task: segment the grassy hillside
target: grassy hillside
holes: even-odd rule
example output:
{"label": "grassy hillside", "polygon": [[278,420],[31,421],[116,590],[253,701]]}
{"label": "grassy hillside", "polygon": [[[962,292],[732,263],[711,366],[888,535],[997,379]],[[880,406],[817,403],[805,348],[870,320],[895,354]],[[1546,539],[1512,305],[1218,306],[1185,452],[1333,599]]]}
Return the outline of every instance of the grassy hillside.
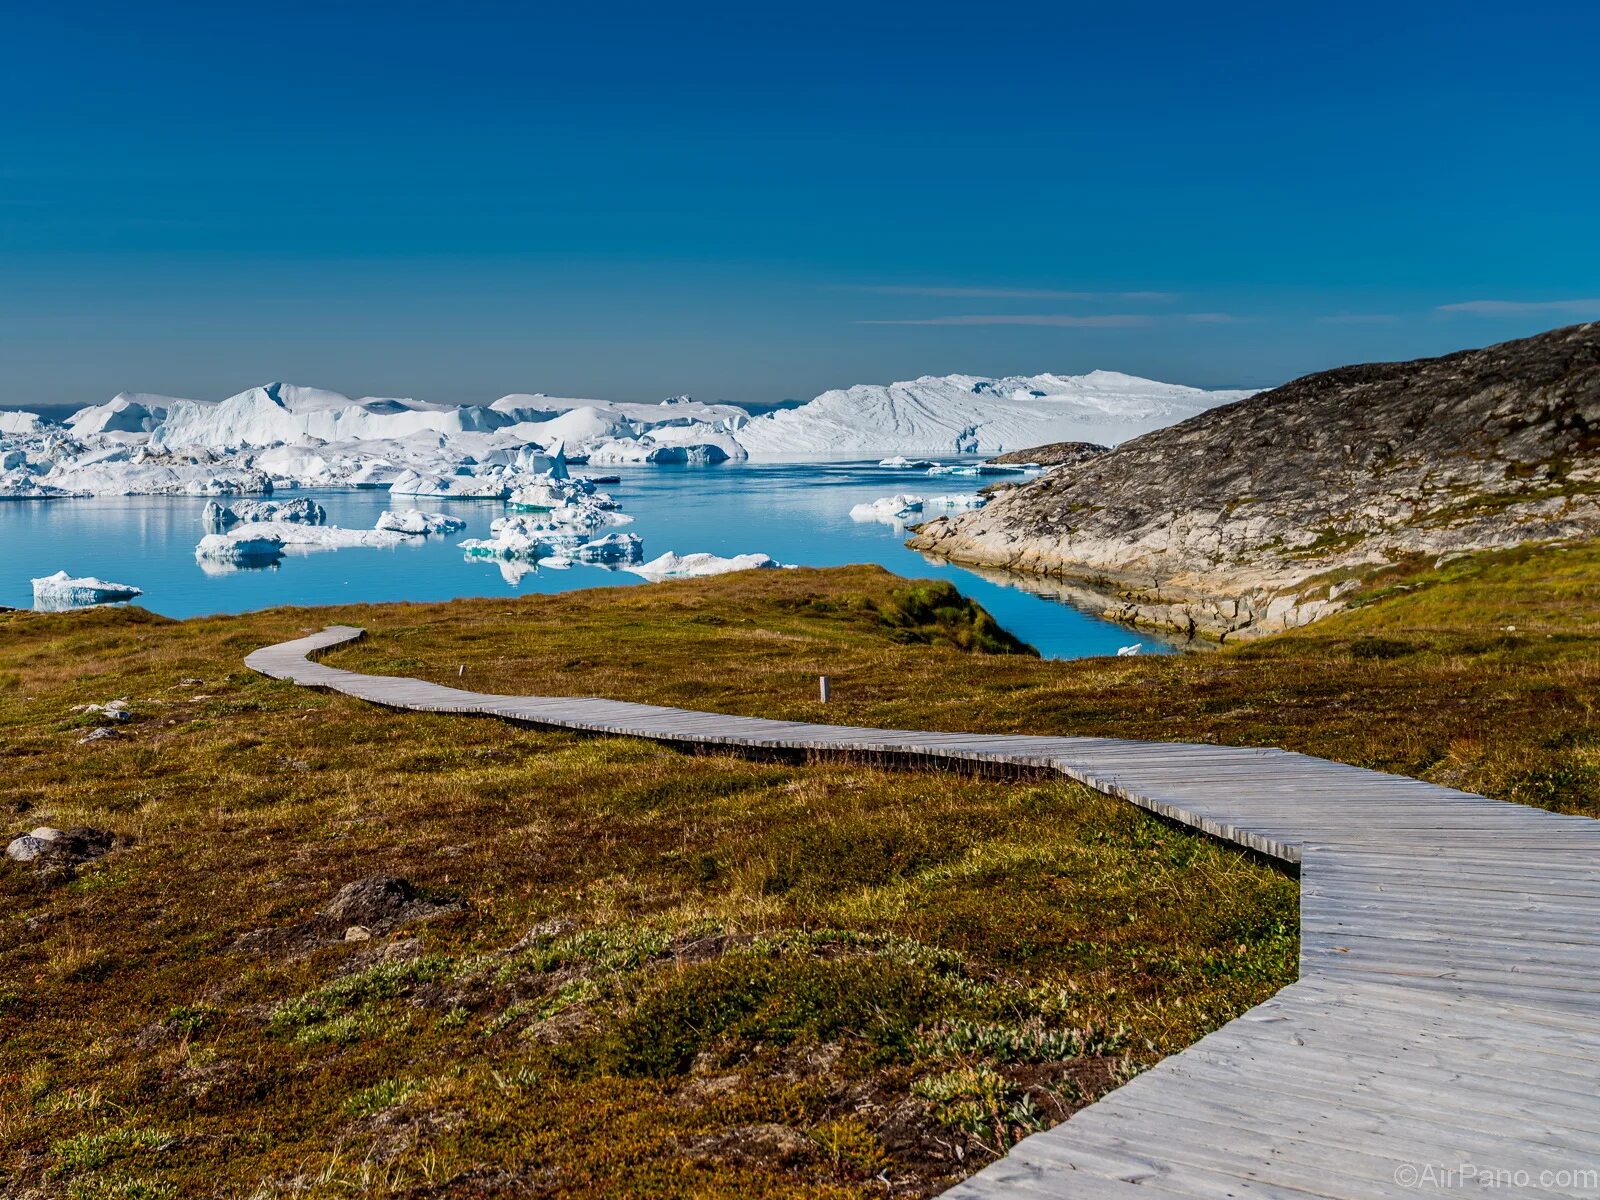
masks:
{"label": "grassy hillside", "polygon": [[[0,861],[0,1193],[41,1196],[919,1195],[933,1192],[1136,1069],[1266,996],[1294,976],[1295,886],[1276,872],[1071,784],[999,783],[835,765],[798,768],[376,708],[254,677],[240,666],[249,649],[339,620],[368,626],[373,636],[334,661],[501,691],[612,695],[733,712],[927,728],[1084,733],[1280,744],[1570,811],[1599,813],[1600,554],[1588,547],[1474,557],[1437,570],[1396,569],[1356,609],[1297,633],[1207,655],[1047,664],[1018,650],[980,611],[937,587],[909,587],[876,569],[747,573],[725,579],[524,599],[277,612],[177,623],[131,611],[0,615],[0,731],[7,837],[43,823],[110,830],[117,848],[69,873]],[[134,717],[107,739],[79,741],[105,719],[72,707],[125,696]],[[833,704],[816,702],[815,675],[833,676]]]}

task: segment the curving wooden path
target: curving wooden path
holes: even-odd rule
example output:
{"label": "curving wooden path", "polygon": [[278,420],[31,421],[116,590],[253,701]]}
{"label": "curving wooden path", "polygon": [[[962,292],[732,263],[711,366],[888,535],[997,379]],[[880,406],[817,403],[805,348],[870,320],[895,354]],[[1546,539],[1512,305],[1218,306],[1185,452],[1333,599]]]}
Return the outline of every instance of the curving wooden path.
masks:
{"label": "curving wooden path", "polygon": [[249,654],[246,665],[267,675],[401,709],[494,716],[515,722],[731,749],[884,755],[952,765],[1053,770],[1176,821],[1299,866],[1301,881],[1301,978],[1270,999],[1048,1131],[1028,1137],[1003,1158],[946,1193],[950,1197],[1343,1198],[1421,1195],[1600,1196],[1600,824],[1284,751],[1092,738],[1007,736],[870,729],[740,717],[597,699],[484,695],[405,678],[368,676],[309,661],[307,656],[362,636],[359,628],[333,628]]}

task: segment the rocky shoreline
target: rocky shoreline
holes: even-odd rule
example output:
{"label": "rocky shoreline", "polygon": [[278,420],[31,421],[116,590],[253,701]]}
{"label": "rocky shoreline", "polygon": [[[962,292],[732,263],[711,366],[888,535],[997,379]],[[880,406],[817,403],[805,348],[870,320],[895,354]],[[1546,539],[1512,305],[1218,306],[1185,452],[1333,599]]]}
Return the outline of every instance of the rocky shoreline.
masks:
{"label": "rocky shoreline", "polygon": [[1307,377],[1125,443],[1114,451],[1056,468],[1027,484],[1000,492],[980,511],[938,518],[915,528],[911,548],[964,564],[1049,576],[1081,593],[1081,605],[1116,620],[1199,639],[1236,640],[1300,627],[1344,608],[1366,578],[1396,563],[1527,543],[1591,538],[1600,530],[1600,326],[1599,322],[1435,359],[1348,367]]}

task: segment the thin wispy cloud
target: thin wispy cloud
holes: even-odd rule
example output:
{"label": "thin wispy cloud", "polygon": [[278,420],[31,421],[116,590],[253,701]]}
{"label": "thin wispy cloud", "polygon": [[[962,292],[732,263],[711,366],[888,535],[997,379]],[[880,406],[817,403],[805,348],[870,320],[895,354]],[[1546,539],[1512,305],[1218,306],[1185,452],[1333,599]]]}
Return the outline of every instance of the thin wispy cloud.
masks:
{"label": "thin wispy cloud", "polygon": [[1166,302],[1177,298],[1175,293],[1156,291],[1113,291],[1103,292],[1021,288],[903,285],[851,285],[849,290],[874,294],[956,299],[1013,299],[1087,301],[1104,300]]}
{"label": "thin wispy cloud", "polygon": [[1324,324],[1349,325],[1382,324],[1391,323],[1400,319],[1397,315],[1386,313],[1345,313],[1328,315],[1318,318],[1319,322]]}
{"label": "thin wispy cloud", "polygon": [[1247,322],[1250,318],[1223,312],[1198,312],[1194,313],[1182,314],[1181,319],[1189,323],[1202,324],[1235,324]]}
{"label": "thin wispy cloud", "polygon": [[853,324],[864,325],[928,326],[1038,326],[1072,328],[1121,328],[1147,326],[1154,323],[1155,318],[1144,314],[975,314],[913,319],[882,319],[858,320]]}
{"label": "thin wispy cloud", "polygon": [[1479,315],[1505,315],[1548,312],[1558,312],[1578,314],[1600,313],[1600,298],[1578,298],[1542,301],[1517,301],[1486,299],[1437,306],[1437,312],[1460,313]]}

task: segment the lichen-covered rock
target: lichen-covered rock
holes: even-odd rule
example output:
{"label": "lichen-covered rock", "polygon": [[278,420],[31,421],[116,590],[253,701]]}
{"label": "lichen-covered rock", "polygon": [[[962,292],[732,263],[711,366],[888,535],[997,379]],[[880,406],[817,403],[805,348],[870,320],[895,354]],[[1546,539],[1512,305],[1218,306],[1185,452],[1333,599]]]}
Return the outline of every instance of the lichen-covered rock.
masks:
{"label": "lichen-covered rock", "polygon": [[1151,433],[993,496],[986,509],[925,522],[908,544],[914,548],[965,563],[1069,578],[1114,618],[1216,638],[1247,636],[1301,626],[1344,607],[1350,576],[1411,554],[1429,556],[1591,535],[1600,529],[1600,322],[1434,359],[1348,367],[1313,375]]}

